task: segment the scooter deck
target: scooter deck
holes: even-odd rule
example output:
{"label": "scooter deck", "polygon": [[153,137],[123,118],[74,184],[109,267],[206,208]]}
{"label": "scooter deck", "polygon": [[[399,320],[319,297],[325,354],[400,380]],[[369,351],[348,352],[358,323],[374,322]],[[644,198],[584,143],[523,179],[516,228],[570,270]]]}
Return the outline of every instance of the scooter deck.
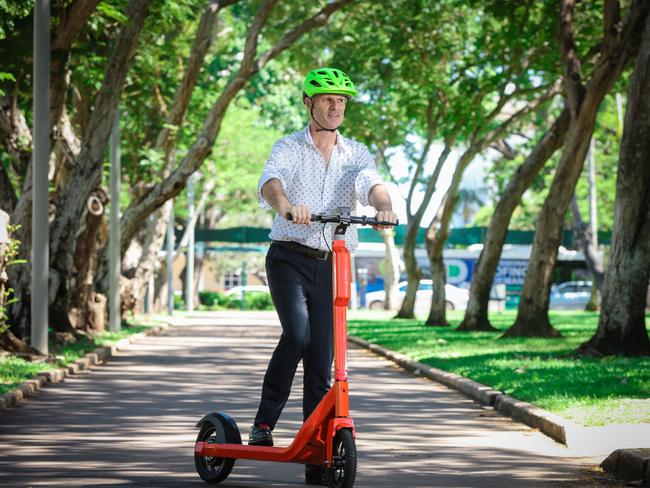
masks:
{"label": "scooter deck", "polygon": [[249,446],[237,444],[210,444],[203,442],[198,442],[195,446],[195,451],[196,455],[223,458],[245,459],[260,460],[278,462],[291,462],[311,464],[319,464],[323,463],[324,455],[324,446],[306,445],[296,449],[291,446],[284,448],[280,447],[258,446]]}

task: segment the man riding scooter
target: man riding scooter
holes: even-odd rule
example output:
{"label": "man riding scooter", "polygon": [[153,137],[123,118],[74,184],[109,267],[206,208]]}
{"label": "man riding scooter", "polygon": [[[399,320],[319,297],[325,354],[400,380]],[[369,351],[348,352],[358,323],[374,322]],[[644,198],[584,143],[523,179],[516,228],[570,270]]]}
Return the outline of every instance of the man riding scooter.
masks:
{"label": "man riding scooter", "polygon": [[[260,404],[249,437],[249,445],[273,446],[272,431],[287,401],[297,366],[302,358],[304,369],[303,416],[306,420],[330,388],[333,349],[332,342],[332,319],[331,232],[311,223],[312,213],[330,213],[338,207],[354,207],[356,202],[375,207],[377,221],[396,223],[397,219],[387,190],[377,172],[374,159],[365,145],[343,136],[338,131],[344,120],[347,104],[356,93],[353,83],[345,73],[335,68],[321,68],[310,71],[303,83],[303,102],[311,116],[307,128],[276,141],[259,181],[258,192],[260,208],[273,208],[277,213],[270,232],[272,242],[265,260],[271,295],[282,326],[282,335],[269,363],[264,379]],[[306,483],[323,484],[323,467],[319,465],[305,465]],[[352,228],[345,238],[347,247],[353,251],[358,243],[356,229]]]}

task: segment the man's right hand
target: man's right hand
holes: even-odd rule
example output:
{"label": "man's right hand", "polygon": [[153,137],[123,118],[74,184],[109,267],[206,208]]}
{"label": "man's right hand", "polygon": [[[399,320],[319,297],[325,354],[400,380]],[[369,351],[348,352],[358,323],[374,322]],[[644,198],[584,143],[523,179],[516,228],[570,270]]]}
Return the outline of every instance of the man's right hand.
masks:
{"label": "man's right hand", "polygon": [[292,221],[297,224],[311,224],[311,210],[308,206],[304,205],[297,205],[288,207],[283,210],[283,214],[284,218],[288,218],[288,214],[292,216]]}

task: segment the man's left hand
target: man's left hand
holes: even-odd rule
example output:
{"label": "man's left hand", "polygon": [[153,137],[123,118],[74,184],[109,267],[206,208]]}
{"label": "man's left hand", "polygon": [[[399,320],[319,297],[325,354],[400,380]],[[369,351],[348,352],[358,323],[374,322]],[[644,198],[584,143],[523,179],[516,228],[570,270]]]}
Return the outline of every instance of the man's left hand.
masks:
{"label": "man's left hand", "polygon": [[[375,219],[379,221],[384,221],[393,223],[397,223],[398,219],[397,215],[391,210],[384,210],[376,212]],[[382,225],[378,225],[372,227],[376,230],[387,229],[393,226]]]}

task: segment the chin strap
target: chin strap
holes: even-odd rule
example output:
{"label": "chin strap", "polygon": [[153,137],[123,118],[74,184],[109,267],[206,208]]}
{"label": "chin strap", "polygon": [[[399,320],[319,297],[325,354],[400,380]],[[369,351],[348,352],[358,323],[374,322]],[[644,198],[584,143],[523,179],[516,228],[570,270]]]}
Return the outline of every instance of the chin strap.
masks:
{"label": "chin strap", "polygon": [[[313,98],[310,97],[311,102],[312,101],[310,109],[311,118],[313,119],[320,128],[316,129],[316,132],[326,131],[330,132],[334,132],[337,131],[341,124],[338,126],[334,128],[326,128],[315,119],[313,112]],[[344,110],[344,115],[345,113],[345,108]]]}
{"label": "chin strap", "polygon": [[313,112],[313,106],[312,104],[311,111],[311,117],[316,123],[320,128],[316,129],[316,132],[326,131],[330,132],[334,132],[338,129],[338,125],[336,128],[326,128],[315,119]]}

